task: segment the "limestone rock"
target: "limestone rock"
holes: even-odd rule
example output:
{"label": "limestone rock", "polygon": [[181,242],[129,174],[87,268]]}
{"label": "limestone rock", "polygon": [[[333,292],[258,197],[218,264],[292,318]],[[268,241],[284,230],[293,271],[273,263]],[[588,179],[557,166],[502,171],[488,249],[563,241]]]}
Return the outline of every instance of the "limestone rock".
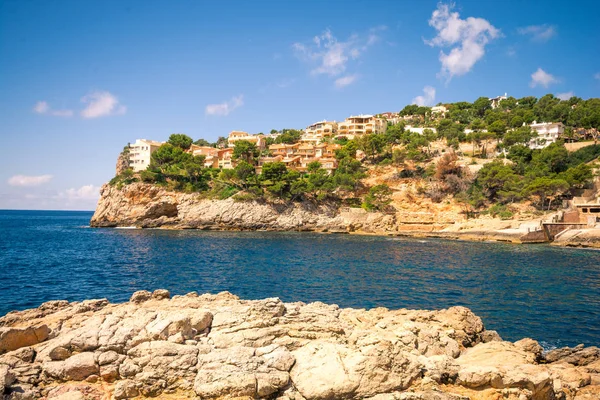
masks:
{"label": "limestone rock", "polygon": [[146,397],[215,399],[220,398],[269,398],[282,400],[343,399],[459,400],[470,399],[541,400],[583,400],[600,398],[600,360],[596,359],[597,348],[563,349],[542,358],[540,344],[529,338],[513,343],[502,341],[497,334],[485,330],[481,319],[462,306],[437,311],[376,308],[370,310],[346,309],[323,303],[284,303],[279,299],[243,300],[230,293],[172,296],[165,291],[141,291],[134,294],[131,301],[113,305],[101,299],[76,303],[48,302],[36,309],[14,312],[0,318],[1,331],[23,336],[45,325],[50,332],[44,340],[0,354],[0,380],[7,399],[78,398],[93,399]]}
{"label": "limestone rock", "polygon": [[50,332],[50,330],[47,325],[36,326],[23,328],[0,327],[0,354],[9,351],[15,350],[20,348],[37,344],[47,339]]}
{"label": "limestone rock", "polygon": [[116,383],[114,391],[114,398],[117,400],[127,399],[132,398],[138,396],[139,392],[134,382],[130,380],[123,380]]}
{"label": "limestone rock", "polygon": [[149,300],[152,297],[152,293],[148,292],[150,291],[143,290],[139,290],[141,291],[134,292],[129,300],[134,303],[138,303]]}

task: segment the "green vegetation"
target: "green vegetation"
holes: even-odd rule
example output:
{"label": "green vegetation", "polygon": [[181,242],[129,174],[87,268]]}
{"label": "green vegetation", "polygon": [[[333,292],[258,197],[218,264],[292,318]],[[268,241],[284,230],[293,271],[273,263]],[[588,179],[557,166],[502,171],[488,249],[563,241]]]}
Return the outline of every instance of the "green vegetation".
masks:
{"label": "green vegetation", "polygon": [[[528,125],[534,122],[561,122],[567,126],[564,140],[598,139],[600,127],[600,99],[583,100],[575,97],[565,101],[548,94],[539,99],[532,97],[504,99],[495,109],[487,98],[481,97],[472,103],[460,102],[444,105],[449,111],[432,115],[431,108],[414,105],[407,106],[398,113],[408,121],[389,126],[384,134],[367,134],[352,140],[345,138],[326,138],[326,142],[339,144],[341,148],[336,151],[337,169],[329,174],[319,162],[311,162],[303,172],[287,168],[283,162],[264,163],[257,172],[258,158],[269,154],[268,150],[260,151],[253,142],[238,141],[233,149],[234,169],[213,169],[204,166],[205,156],[193,156],[190,150],[191,144],[221,148],[227,147],[227,139],[221,136],[214,144],[202,139],[194,140],[183,134],[172,134],[167,142],[153,153],[150,166],[137,175],[128,169],[111,180],[111,184],[121,186],[140,181],[162,185],[174,190],[199,193],[205,197],[221,199],[232,197],[237,201],[276,199],[287,201],[335,201],[372,211],[390,211],[393,190],[384,183],[368,188],[362,182],[368,168],[383,167],[396,168],[396,179],[420,180],[419,192],[437,202],[454,200],[460,204],[468,217],[480,212],[504,219],[510,219],[516,211],[514,204],[528,199],[540,210],[551,209],[590,185],[593,178],[592,167],[587,164],[600,157],[600,143],[569,153],[560,141],[537,151],[527,147],[537,137]],[[276,139],[267,138],[266,144],[293,144],[299,141],[303,132],[295,129],[272,129],[270,133],[281,133]],[[472,174],[466,166],[486,163]],[[405,124],[422,128],[422,134],[407,129]],[[362,161],[355,159],[361,152],[365,155]]]}

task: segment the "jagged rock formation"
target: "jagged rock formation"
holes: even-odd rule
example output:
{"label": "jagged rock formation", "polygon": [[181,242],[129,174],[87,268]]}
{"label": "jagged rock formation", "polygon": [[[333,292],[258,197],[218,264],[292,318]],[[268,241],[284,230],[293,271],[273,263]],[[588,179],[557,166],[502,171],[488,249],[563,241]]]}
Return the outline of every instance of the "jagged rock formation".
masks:
{"label": "jagged rock formation", "polygon": [[258,398],[288,400],[315,399],[442,400],[489,399],[539,400],[554,399],[576,400],[598,399],[600,394],[600,351],[596,348],[565,348],[543,355],[541,347],[534,340],[524,339],[515,343],[502,341],[495,332],[485,330],[480,318],[464,307],[435,311],[373,309],[369,310],[345,309],[321,303],[284,303],[276,298],[244,302],[232,294],[171,296],[164,289],[153,292],[137,291],[126,304],[110,304],[106,299],[77,302],[56,301],[45,303],[36,309],[10,313],[0,319],[0,392],[8,399],[120,399],[154,397],[177,399]]}
{"label": "jagged rock formation", "polygon": [[120,153],[117,159],[116,166],[116,174],[117,176],[124,172],[125,170],[129,168],[129,150],[127,149]]}
{"label": "jagged rock formation", "polygon": [[318,205],[310,203],[296,203],[278,204],[262,202],[237,202],[232,199],[222,200],[212,200],[200,199],[198,195],[167,191],[163,188],[141,183],[136,183],[120,188],[106,184],[101,188],[101,197],[91,222],[91,226],[102,227],[125,226],[189,228],[226,230],[281,230],[334,231],[347,230],[336,206],[328,204]]}

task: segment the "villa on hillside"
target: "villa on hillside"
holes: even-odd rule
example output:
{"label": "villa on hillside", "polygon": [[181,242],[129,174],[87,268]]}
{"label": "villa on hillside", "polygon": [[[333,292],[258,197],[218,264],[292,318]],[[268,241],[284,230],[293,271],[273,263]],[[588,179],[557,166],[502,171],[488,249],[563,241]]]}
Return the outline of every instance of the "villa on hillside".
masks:
{"label": "villa on hillside", "polygon": [[537,133],[538,136],[530,141],[529,146],[532,149],[542,149],[557,141],[560,136],[564,134],[565,127],[561,122],[551,123],[537,123],[535,120],[530,126],[533,132]]}
{"label": "villa on hillside", "polygon": [[264,135],[253,135],[246,132],[240,131],[231,131],[228,137],[228,147],[234,147],[236,142],[241,140],[248,141],[255,144],[261,151],[265,148],[265,140]]}
{"label": "villa on hillside", "polygon": [[303,143],[318,145],[325,137],[336,136],[338,129],[338,124],[334,121],[327,121],[323,121],[317,122],[307,127],[304,132],[302,136],[300,141]]}
{"label": "villa on hillside", "polygon": [[346,137],[350,139],[367,134],[374,133],[376,134],[381,133],[385,133],[387,126],[385,119],[375,117],[372,115],[359,115],[357,116],[350,116],[343,122],[339,123],[338,128],[338,133],[337,137]]}
{"label": "villa on hillside", "polygon": [[129,164],[133,171],[138,172],[146,169],[150,165],[151,157],[152,153],[166,142],[160,142],[143,139],[137,139],[135,143],[129,146]]}
{"label": "villa on hillside", "polygon": [[431,111],[432,115],[439,115],[443,117],[448,111],[448,110],[445,106],[441,105],[439,106],[435,106],[431,108]]}
{"label": "villa on hillside", "polygon": [[506,100],[508,97],[506,92],[503,96],[499,96],[487,99],[491,102],[491,106],[493,109],[497,108],[502,100]]}

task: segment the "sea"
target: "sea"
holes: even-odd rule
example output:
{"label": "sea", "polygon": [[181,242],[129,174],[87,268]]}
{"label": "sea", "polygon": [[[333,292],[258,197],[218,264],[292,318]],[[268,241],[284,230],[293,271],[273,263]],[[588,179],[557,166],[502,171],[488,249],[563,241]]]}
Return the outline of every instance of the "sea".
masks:
{"label": "sea", "polygon": [[46,301],[60,299],[75,301],[104,297],[113,302],[126,301],[135,290],[164,288],[175,294],[230,291],[244,299],[278,297],[284,301],[322,302],[337,304],[341,307],[366,308],[379,307],[421,309],[440,309],[458,305],[468,307],[481,317],[487,329],[494,329],[506,340],[512,341],[527,337],[537,339],[546,349],[580,344],[600,346],[600,251],[594,250],[557,248],[546,245],[517,245],[497,243],[330,234],[258,232],[227,232],[89,228],[91,212],[36,211],[0,211],[0,314],[36,307]]}

